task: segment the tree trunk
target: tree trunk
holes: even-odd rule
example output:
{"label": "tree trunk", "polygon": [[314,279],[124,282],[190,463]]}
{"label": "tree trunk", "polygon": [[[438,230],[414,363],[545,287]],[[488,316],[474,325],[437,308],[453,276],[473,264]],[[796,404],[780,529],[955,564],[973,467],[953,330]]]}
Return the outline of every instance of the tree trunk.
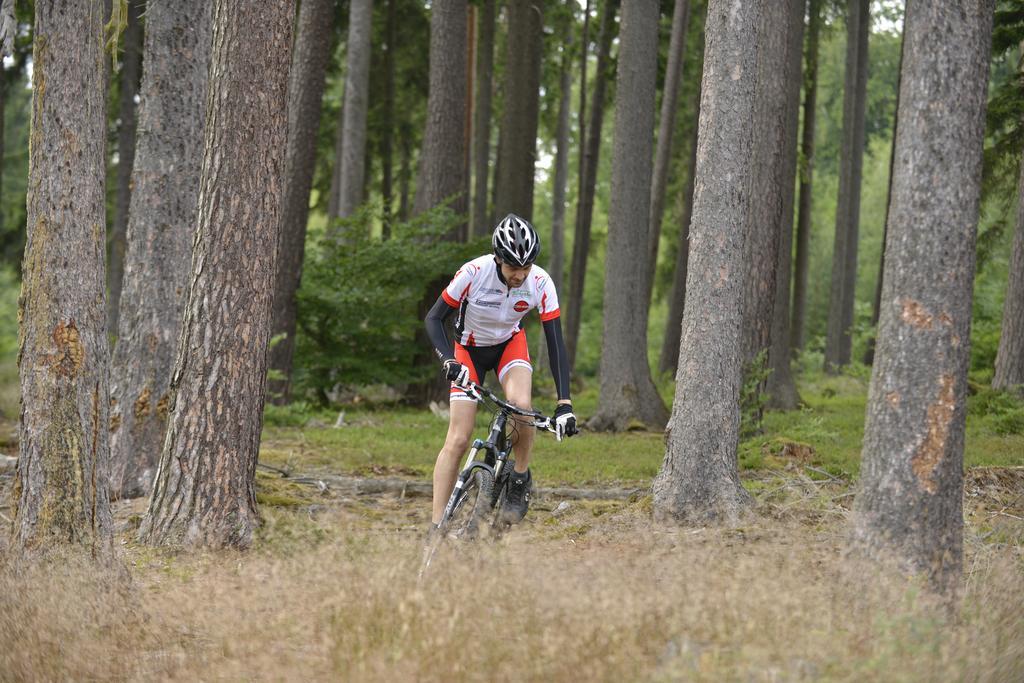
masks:
{"label": "tree trunk", "polygon": [[343,218],[350,217],[364,200],[365,164],[371,45],[372,23],[372,0],[350,0],[345,91],[343,103],[340,188],[337,215]]}
{"label": "tree trunk", "polygon": [[135,99],[138,92],[142,58],[142,44],[143,34],[140,16],[143,11],[143,0],[127,0],[127,25],[123,34],[124,52],[121,69],[119,112],[117,184],[112,231],[110,239],[110,261],[108,265],[108,282],[109,294],[107,302],[108,330],[112,332],[118,330],[118,313],[123,280],[127,230],[131,195],[131,179],[136,146],[136,108]]}
{"label": "tree trunk", "polygon": [[962,532],[963,456],[976,232],[978,219],[987,86],[994,0],[969,0],[954,6],[939,0],[911,0],[905,17],[904,54],[892,206],[888,229],[880,327],[867,408],[860,484],[854,507],[851,546],[855,554],[879,561],[895,560],[904,571],[925,575],[931,587],[943,592],[956,588],[962,569]]}
{"label": "tree trunk", "polygon": [[104,270],[105,234],[105,164],[106,118],[102,3],[40,2],[35,5],[31,125],[27,203],[27,240],[23,265],[18,363],[22,404],[13,527],[14,545],[23,548],[69,543],[91,546],[93,552],[110,550],[112,524],[106,482],[109,452],[109,346],[106,333]]}
{"label": "tree trunk", "polygon": [[465,213],[467,200],[464,195],[464,129],[466,90],[466,0],[435,0],[432,9],[431,28],[429,92],[426,121],[420,159],[420,167],[413,213],[418,214],[428,210],[448,199],[455,198],[449,206],[458,214]]}
{"label": "tree trunk", "polygon": [[784,214],[787,195],[793,194],[792,175],[788,173],[787,159],[789,94],[790,90],[788,78],[790,34],[797,29],[790,20],[790,0],[773,2],[766,7],[764,18],[768,23],[761,32],[765,42],[759,47],[758,78],[755,94],[757,101],[756,124],[758,132],[754,142],[753,192],[750,205],[749,227],[745,244],[746,268],[743,327],[744,331],[744,362],[749,365],[770,343],[776,290],[779,244],[786,220]]}
{"label": "tree trunk", "polygon": [[191,249],[195,231],[202,160],[211,33],[210,4],[204,0],[167,0],[150,4],[146,15],[145,66],[140,98],[138,144],[132,180],[133,194],[128,230],[129,245],[119,319],[118,339],[113,356],[113,379],[111,393],[111,494],[120,498],[149,494],[167,427],[170,382],[185,303]]}
{"label": "tree trunk", "polygon": [[778,192],[782,198],[775,284],[774,305],[768,361],[770,370],[767,380],[768,407],[783,410],[795,409],[799,400],[791,369],[790,316],[789,312],[792,254],[794,184],[796,171],[797,139],[800,99],[804,19],[806,0],[788,0],[788,21],[784,81],[784,132]]}
{"label": "tree trunk", "polygon": [[791,327],[791,339],[795,350],[803,350],[806,341],[805,336],[806,303],[813,195],[812,191],[814,160],[818,58],[822,0],[809,0],[808,39],[806,45],[804,83],[803,123],[800,157],[800,169],[799,198],[793,288],[793,305]]}
{"label": "tree trunk", "polygon": [[688,178],[684,200],[683,214],[680,223],[678,248],[673,273],[673,282],[670,296],[669,309],[659,362],[659,372],[675,374],[679,357],[686,293],[687,274],[690,242],[689,237],[696,172],[701,92],[698,88],[688,166]]}
{"label": "tree trunk", "polygon": [[870,32],[870,0],[849,0],[847,16],[847,45],[843,116],[843,138],[840,161],[839,193],[837,206],[829,310],[824,363],[826,372],[836,373],[840,367],[849,364],[851,357],[853,312],[856,276],[861,180],[864,147],[868,36]]}
{"label": "tree trunk", "polygon": [[653,141],[658,64],[659,6],[654,2],[627,2],[623,8],[617,76],[617,88],[607,257],[605,270],[603,347],[601,357],[599,406],[589,423],[592,428],[622,431],[638,423],[659,430],[663,429],[668,416],[666,408],[652,380],[647,355],[646,306],[643,299],[646,292],[646,272],[636,264],[643,262],[648,243],[648,223],[644,220],[650,208]]}
{"label": "tree trunk", "polygon": [[[880,313],[885,257],[885,246],[889,213],[891,208],[893,171],[895,155],[896,132],[898,125],[898,113],[900,85],[897,80],[896,109],[893,121],[886,207],[883,227],[882,246],[880,253],[879,264],[873,301],[871,325],[874,330],[867,340],[864,361],[865,365],[872,365],[874,360],[877,329]],[[900,70],[902,72],[902,62],[903,58],[901,41]]]}
{"label": "tree trunk", "polygon": [[679,86],[681,81],[690,13],[689,0],[675,0],[667,66],[663,88],[649,208],[649,233],[646,259],[645,316],[649,309],[656,271],[667,183],[672,156],[672,143],[678,99]]}
{"label": "tree trunk", "polygon": [[507,4],[508,30],[506,45],[503,111],[499,142],[499,155],[501,162],[497,170],[495,216],[503,216],[510,211],[532,221],[534,179],[535,171],[543,24],[543,2],[539,0],[510,0]]}
{"label": "tree trunk", "polygon": [[404,222],[408,220],[410,215],[410,205],[412,170],[412,133],[406,126],[402,126],[400,140],[399,198],[399,221]]}
{"label": "tree trunk", "polygon": [[572,27],[570,23],[565,32],[559,83],[560,93],[556,136],[555,171],[553,180],[552,233],[548,270],[557,293],[563,291],[565,247],[564,242],[566,203],[566,190],[569,166],[571,90],[572,84],[571,63],[572,43]]}
{"label": "tree trunk", "polygon": [[258,4],[241,0],[215,0],[206,135],[189,293],[171,388],[171,415],[149,508],[140,530],[140,540],[151,544],[246,548],[259,521],[254,485],[264,403],[277,242],[287,133],[288,80],[295,5],[292,0],[270,0]]}
{"label": "tree trunk", "polygon": [[311,190],[315,168],[317,137],[320,122],[326,69],[329,60],[334,11],[333,0],[303,0],[299,8],[296,40],[292,56],[289,79],[288,134],[278,248],[272,321],[272,335],[279,338],[269,351],[269,367],[279,375],[267,383],[270,401],[280,404],[287,403],[291,396],[291,379],[296,330],[296,293],[300,285]]}
{"label": "tree trunk", "polygon": [[487,234],[491,227],[488,221],[487,203],[490,166],[490,150],[495,24],[495,0],[483,0],[479,12],[475,73],[475,98],[473,132],[474,189],[472,198],[473,212],[471,223],[471,236],[476,237]]}
{"label": "tree trunk", "polygon": [[[436,0],[432,5],[429,90],[426,124],[420,158],[420,166],[413,212],[418,215],[445,202],[457,215],[466,213],[468,199],[465,195],[465,144],[464,127],[466,99],[466,72],[467,0]],[[410,387],[410,399],[419,404],[425,404],[430,400],[446,400],[448,385],[438,373],[434,380]],[[427,283],[423,299],[419,302],[418,317],[422,321],[445,282]],[[420,325],[416,332],[419,349],[423,350],[415,363],[424,364],[436,362],[424,328]],[[455,240],[459,230],[453,230],[444,238]]]}
{"label": "tree trunk", "polygon": [[739,402],[743,365],[743,340],[744,234],[751,204],[756,103],[757,52],[748,46],[756,43],[770,0],[710,0],[708,8],[695,194],[690,234],[690,255],[686,305],[674,401],[668,431],[666,457],[653,486],[655,519],[697,524],[709,521],[735,522],[753,500],[739,482],[737,452],[740,418]]}
{"label": "tree trunk", "polygon": [[[581,321],[587,263],[589,251],[592,213],[600,150],[611,46],[616,31],[614,19],[618,6],[618,0],[607,0],[602,11],[598,53],[589,124],[586,133],[586,143],[579,188],[575,232],[570,277],[570,294],[568,302],[566,339],[570,368],[574,366]],[[581,140],[585,136],[581,130]]]}
{"label": "tree trunk", "polygon": [[382,236],[384,240],[390,239],[393,213],[393,151],[396,66],[395,54],[397,41],[398,18],[396,5],[397,0],[387,0],[386,30],[386,46],[384,58],[385,84],[381,137],[379,151],[381,159],[381,195],[383,211],[382,220]]}
{"label": "tree trunk", "polygon": [[995,370],[992,386],[997,389],[1007,389],[1016,388],[1019,392],[1024,384],[1024,162],[1022,162],[1018,191],[1016,227],[1009,269],[1009,274],[1003,312],[1001,335],[995,363]]}

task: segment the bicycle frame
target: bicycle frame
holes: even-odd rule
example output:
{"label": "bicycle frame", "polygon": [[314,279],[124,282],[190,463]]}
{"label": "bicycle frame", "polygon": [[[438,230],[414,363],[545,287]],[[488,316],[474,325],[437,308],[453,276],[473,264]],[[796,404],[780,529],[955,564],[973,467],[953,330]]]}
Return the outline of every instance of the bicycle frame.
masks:
{"label": "bicycle frame", "polygon": [[[504,401],[483,386],[473,383],[471,387],[471,395],[479,402],[489,401],[495,405],[498,409],[491,426],[487,440],[475,439],[471,447],[464,465],[456,481],[455,486],[442,516],[442,525],[451,519],[463,501],[462,490],[476,468],[487,469],[497,483],[512,447],[501,450],[498,446],[508,420],[513,415],[531,418],[532,422],[524,425],[555,432],[552,420],[538,411],[524,410]],[[487,451],[484,460],[476,460],[481,450]],[[487,461],[493,460],[493,465]]]}

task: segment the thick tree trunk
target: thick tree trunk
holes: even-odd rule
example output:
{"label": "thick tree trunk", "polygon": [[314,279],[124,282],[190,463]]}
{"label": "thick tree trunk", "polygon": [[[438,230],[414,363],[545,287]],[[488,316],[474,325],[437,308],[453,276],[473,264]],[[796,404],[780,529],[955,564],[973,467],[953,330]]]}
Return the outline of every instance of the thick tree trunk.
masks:
{"label": "thick tree trunk", "polygon": [[649,233],[646,259],[645,308],[645,318],[649,308],[655,276],[670,163],[672,158],[672,143],[678,99],[678,93],[682,74],[690,14],[689,0],[675,0],[667,66],[663,88],[649,208]]}
{"label": "thick tree trunk", "polygon": [[616,32],[614,19],[618,6],[618,0],[607,0],[602,11],[596,72],[591,104],[590,119],[586,133],[586,145],[584,149],[577,208],[575,232],[570,277],[570,294],[567,307],[566,338],[570,367],[574,366],[581,322],[587,261],[589,254],[591,223],[602,133],[605,98],[609,68],[611,45]]}
{"label": "thick tree trunk", "polygon": [[119,319],[118,341],[114,351],[111,399],[111,494],[116,497],[134,497],[149,494],[167,427],[170,383],[186,297],[191,249],[195,231],[204,134],[211,33],[210,4],[204,0],[166,0],[150,4],[146,17],[145,66],[140,100],[137,154],[134,166],[132,208],[128,228],[129,245]]}
{"label": "thick tree trunk", "polygon": [[536,158],[536,143],[539,109],[539,93],[543,22],[543,3],[539,0],[511,0],[507,3],[508,23],[507,48],[505,58],[504,104],[499,141],[499,156],[501,160],[495,180],[496,187],[495,216],[503,216],[511,212],[532,221],[534,179]]}
{"label": "thick tree trunk", "polygon": [[299,9],[296,41],[292,56],[289,79],[288,136],[280,222],[271,334],[279,339],[269,351],[269,367],[280,375],[267,383],[271,402],[285,403],[290,399],[292,364],[295,348],[296,322],[296,293],[300,285],[311,190],[315,168],[317,135],[320,123],[326,68],[329,59],[334,9],[333,0],[303,0]]}
{"label": "thick tree trunk", "polygon": [[670,296],[668,317],[659,360],[659,373],[670,372],[675,374],[679,357],[686,293],[687,274],[690,242],[689,238],[696,172],[700,110],[700,91],[698,89],[688,165],[688,177],[682,217],[679,229],[679,240],[673,274],[673,282]]}
{"label": "thick tree trunk", "polygon": [[131,194],[131,179],[136,147],[136,108],[135,99],[138,92],[142,60],[142,48],[143,32],[140,17],[143,11],[143,0],[127,0],[127,25],[123,34],[124,50],[121,66],[121,75],[119,109],[117,182],[112,231],[110,238],[110,260],[108,266],[108,284],[109,294],[107,302],[108,330],[112,333],[118,329],[118,312],[124,274],[124,265]]}
{"label": "thick tree trunk", "polygon": [[695,194],[690,235],[690,256],[686,304],[672,416],[669,424],[665,460],[653,486],[655,519],[688,523],[735,522],[753,500],[739,482],[737,452],[740,419],[739,400],[743,366],[742,316],[744,276],[744,234],[751,202],[756,104],[757,51],[749,48],[757,42],[770,0],[710,0],[708,8]]}
{"label": "thick tree trunk", "polygon": [[106,333],[104,262],[106,118],[102,2],[40,2],[35,4],[30,152],[27,203],[27,236],[20,303],[19,365],[22,406],[13,527],[13,543],[22,549],[68,543],[91,546],[93,550],[109,551],[112,525],[107,489],[109,402],[109,346]]}
{"label": "thick tree trunk", "polygon": [[1022,162],[1018,191],[1018,200],[1015,233],[1009,270],[1009,275],[1003,311],[1001,335],[995,363],[995,370],[992,386],[997,389],[1005,389],[1016,388],[1019,392],[1024,384],[1024,162]]}
{"label": "thick tree trunk", "polygon": [[646,272],[636,264],[643,262],[648,243],[648,215],[651,197],[651,179],[658,57],[659,8],[656,2],[626,2],[623,8],[618,65],[611,194],[610,198],[608,248],[605,271],[603,337],[600,373],[599,408],[588,424],[595,429],[624,430],[637,423],[659,430],[664,428],[668,412],[652,380],[647,357]]}
{"label": "thick tree trunk", "polygon": [[342,218],[349,217],[364,200],[365,164],[367,125],[367,115],[369,104],[369,81],[372,23],[372,0],[351,0],[349,10],[346,76],[342,123],[341,168],[339,196],[337,215]]}
{"label": "thick tree trunk", "polygon": [[[465,195],[465,143],[464,127],[467,86],[466,72],[467,0],[435,0],[431,10],[430,69],[426,124],[420,158],[420,165],[413,213],[420,214],[444,202],[459,215],[466,212],[468,199]],[[445,400],[449,386],[437,374],[435,380],[411,387],[409,393],[413,401],[423,404],[430,400]],[[418,319],[423,319],[445,282],[429,283],[418,308]],[[424,364],[436,362],[422,325],[417,331],[418,347],[424,351],[415,363]],[[450,240],[456,239],[458,231],[454,230],[445,237]]]}
{"label": "thick tree trunk", "polygon": [[555,169],[553,181],[552,231],[551,244],[548,261],[548,271],[557,292],[563,292],[565,248],[564,243],[566,204],[566,194],[569,166],[571,90],[572,83],[571,58],[573,41],[571,25],[566,29],[559,82],[560,92],[556,138]]}
{"label": "thick tree trunk", "polygon": [[767,7],[763,18],[767,23],[762,32],[764,43],[759,47],[756,122],[758,132],[754,144],[754,188],[750,204],[749,225],[745,247],[746,268],[743,327],[744,331],[744,363],[749,364],[769,346],[773,319],[780,236],[784,225],[790,224],[784,216],[787,195],[792,195],[792,177],[787,164],[789,89],[788,81],[790,32],[797,29],[789,20],[791,13],[789,0],[773,2]]}
{"label": "thick tree trunk", "polygon": [[285,167],[289,66],[295,8],[293,0],[270,0],[258,4],[242,0],[215,0],[213,13],[213,35],[207,104],[208,120],[189,293],[171,388],[171,416],[149,508],[140,530],[140,540],[153,544],[247,547],[259,522],[254,485],[264,403],[280,205]]}
{"label": "thick tree trunk", "polygon": [[449,206],[457,213],[465,213],[467,200],[464,194],[464,123],[466,96],[466,0],[436,0],[432,7],[430,53],[430,71],[427,116],[420,158],[420,166],[413,212],[418,214],[430,209],[447,199],[455,198]]}
{"label": "thick tree trunk", "polygon": [[803,123],[800,156],[801,161],[799,191],[798,215],[794,269],[791,332],[791,340],[795,351],[803,349],[806,341],[805,328],[809,254],[812,215],[816,109],[818,58],[822,0],[809,0],[808,37],[806,45],[804,80]]}
{"label": "thick tree trunk", "polygon": [[792,254],[794,188],[797,159],[797,132],[799,121],[803,35],[806,0],[788,0],[787,35],[783,94],[784,98],[784,133],[778,191],[781,197],[781,214],[779,218],[779,244],[775,280],[775,289],[768,362],[771,371],[767,379],[768,407],[783,410],[795,409],[799,400],[791,369],[790,318],[789,312]]}
{"label": "thick tree trunk", "polygon": [[491,228],[489,224],[487,206],[490,165],[490,150],[495,24],[495,0],[483,0],[479,12],[475,72],[475,98],[473,130],[473,143],[474,185],[472,203],[471,235],[475,237],[487,234]]}
{"label": "thick tree trunk", "polygon": [[849,365],[851,358],[853,313],[856,276],[861,182],[864,145],[868,38],[870,31],[870,0],[849,0],[847,16],[847,46],[843,117],[843,138],[840,161],[839,193],[837,206],[829,310],[824,363],[826,372],[835,373],[842,366]]}
{"label": "thick tree trunk", "polygon": [[925,575],[931,587],[943,592],[956,588],[962,568],[962,533],[963,455],[976,233],[978,219],[988,71],[994,0],[968,0],[955,6],[940,0],[911,0],[907,7],[892,207],[889,221],[879,336],[867,407],[860,486],[855,500],[851,546],[854,553],[878,561],[894,561],[907,572]]}

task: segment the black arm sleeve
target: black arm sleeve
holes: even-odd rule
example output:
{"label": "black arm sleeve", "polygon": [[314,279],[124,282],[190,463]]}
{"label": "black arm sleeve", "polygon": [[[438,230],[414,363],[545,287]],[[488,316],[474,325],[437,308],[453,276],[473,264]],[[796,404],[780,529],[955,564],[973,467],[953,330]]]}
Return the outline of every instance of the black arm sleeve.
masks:
{"label": "black arm sleeve", "polygon": [[445,330],[444,322],[456,310],[444,301],[440,295],[435,303],[426,315],[425,324],[428,336],[437,354],[442,361],[454,358],[454,347]]}
{"label": "black arm sleeve", "polygon": [[543,326],[547,344],[551,371],[555,382],[558,400],[567,400],[571,399],[570,395],[569,366],[565,344],[563,338],[562,329],[559,316],[550,320],[543,322]]}

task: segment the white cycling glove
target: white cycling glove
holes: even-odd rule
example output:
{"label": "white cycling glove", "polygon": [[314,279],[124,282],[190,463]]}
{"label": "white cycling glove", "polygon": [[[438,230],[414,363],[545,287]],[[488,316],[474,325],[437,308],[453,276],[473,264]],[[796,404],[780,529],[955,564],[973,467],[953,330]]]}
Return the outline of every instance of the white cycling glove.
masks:
{"label": "white cycling glove", "polygon": [[561,404],[557,406],[554,416],[556,438],[560,441],[564,437],[570,437],[578,433],[577,420],[573,412],[571,404]]}
{"label": "white cycling glove", "polygon": [[471,381],[469,368],[454,359],[447,359],[443,365],[446,377],[460,389],[467,390],[471,389]]}

